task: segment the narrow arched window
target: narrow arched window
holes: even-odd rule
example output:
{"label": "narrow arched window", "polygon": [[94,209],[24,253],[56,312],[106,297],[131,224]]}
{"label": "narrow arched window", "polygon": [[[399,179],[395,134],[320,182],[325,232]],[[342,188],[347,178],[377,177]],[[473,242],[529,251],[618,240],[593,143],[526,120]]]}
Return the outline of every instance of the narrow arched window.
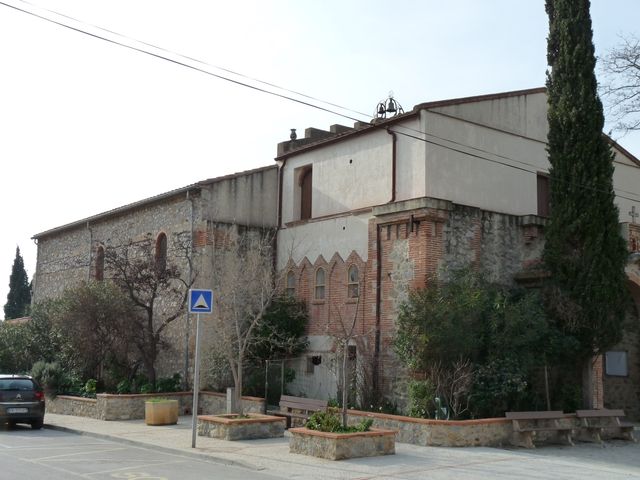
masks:
{"label": "narrow arched window", "polygon": [[165,233],[160,233],[156,239],[155,252],[155,267],[157,272],[163,272],[166,270],[167,260],[167,237]]}
{"label": "narrow arched window", "polygon": [[317,268],[315,275],[315,300],[323,300],[325,297],[325,270],[322,268]]}
{"label": "narrow arched window", "polygon": [[348,298],[355,298],[359,297],[359,271],[357,265],[351,265],[348,270]]}
{"label": "narrow arched window", "polygon": [[312,168],[308,168],[302,175],[300,182],[300,219],[303,220],[310,219],[312,216]]}
{"label": "narrow arched window", "polygon": [[296,292],[296,282],[295,275],[293,271],[289,271],[287,275],[286,282],[286,294],[290,297],[294,297]]}
{"label": "narrow arched window", "polygon": [[95,267],[95,280],[100,281],[104,280],[104,272],[105,254],[103,246],[99,246],[96,252]]}

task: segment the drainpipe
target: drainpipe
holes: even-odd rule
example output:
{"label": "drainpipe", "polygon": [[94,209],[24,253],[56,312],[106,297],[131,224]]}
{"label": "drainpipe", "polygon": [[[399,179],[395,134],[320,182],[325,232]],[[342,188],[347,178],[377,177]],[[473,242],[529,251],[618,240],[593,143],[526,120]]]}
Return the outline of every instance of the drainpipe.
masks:
{"label": "drainpipe", "polygon": [[92,256],[92,252],[93,236],[89,221],[87,221],[86,227],[89,232],[90,236],[89,249],[89,256],[88,271],[88,275],[87,280],[90,281],[91,279],[91,272]]}
{"label": "drainpipe", "polygon": [[[189,259],[188,266],[188,281],[190,285],[192,281],[192,264],[193,258],[192,254],[193,246],[194,210],[193,198],[190,195],[189,189],[186,193],[186,200],[190,202],[190,242],[188,252]],[[184,382],[185,391],[188,390],[189,353],[190,325],[190,312],[187,308],[186,321],[185,349],[184,364]]]}
{"label": "drainpipe", "polygon": [[395,202],[396,196],[396,185],[397,153],[397,134],[388,127],[386,131],[390,135],[392,136],[392,158],[391,193],[391,199],[389,200],[389,204]]}
{"label": "drainpipe", "polygon": [[[374,354],[373,377],[373,384],[374,392],[381,393],[379,390],[380,386],[380,381],[379,377],[380,367],[381,335],[381,325],[382,267],[381,224],[376,225],[376,295],[375,312],[376,316],[375,323],[375,339]],[[387,127],[386,131],[392,138],[392,151],[391,196],[389,203],[395,202],[396,196],[397,157],[397,134]]]}
{"label": "drainpipe", "polygon": [[376,316],[375,321],[375,336],[374,353],[373,376],[373,391],[378,395],[380,395],[380,382],[379,375],[380,365],[381,315],[381,295],[382,291],[381,287],[382,269],[381,234],[381,225],[377,224],[376,227],[376,304],[375,312]]}
{"label": "drainpipe", "polygon": [[282,226],[282,203],[283,177],[283,173],[284,161],[281,166],[279,164],[278,173],[279,178],[278,183],[278,197],[277,218],[277,229],[280,229]]}

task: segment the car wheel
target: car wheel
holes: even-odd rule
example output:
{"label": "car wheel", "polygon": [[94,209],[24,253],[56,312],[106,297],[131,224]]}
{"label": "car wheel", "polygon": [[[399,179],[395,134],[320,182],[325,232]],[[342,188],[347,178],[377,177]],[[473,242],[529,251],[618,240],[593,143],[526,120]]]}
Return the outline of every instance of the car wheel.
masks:
{"label": "car wheel", "polygon": [[16,423],[11,421],[7,422],[7,428],[10,430],[14,429],[16,425]]}
{"label": "car wheel", "polygon": [[43,426],[43,419],[41,419],[31,422],[31,428],[34,430],[38,430],[42,428]]}

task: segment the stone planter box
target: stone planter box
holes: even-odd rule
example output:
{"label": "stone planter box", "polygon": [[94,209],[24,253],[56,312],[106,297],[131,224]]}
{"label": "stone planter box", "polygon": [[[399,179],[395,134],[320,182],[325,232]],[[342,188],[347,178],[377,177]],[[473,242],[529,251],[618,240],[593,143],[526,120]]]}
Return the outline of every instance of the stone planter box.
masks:
{"label": "stone planter box", "polygon": [[390,430],[372,429],[366,432],[346,433],[335,433],[321,432],[303,427],[288,429],[291,434],[290,445],[290,452],[334,460],[395,454],[395,441],[396,431]]}
{"label": "stone planter box", "polygon": [[145,423],[148,425],[170,425],[177,424],[178,418],[178,412],[179,402],[176,400],[163,400],[159,401],[145,401]]}
{"label": "stone planter box", "polygon": [[240,418],[238,414],[233,414],[198,416],[198,435],[232,441],[237,440],[258,439],[283,437],[286,423],[286,418],[252,413]]}

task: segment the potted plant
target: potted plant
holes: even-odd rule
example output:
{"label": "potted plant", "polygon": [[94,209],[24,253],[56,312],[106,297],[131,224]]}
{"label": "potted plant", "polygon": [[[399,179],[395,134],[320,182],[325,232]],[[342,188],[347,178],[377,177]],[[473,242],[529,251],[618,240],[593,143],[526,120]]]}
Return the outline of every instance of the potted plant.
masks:
{"label": "potted plant", "polygon": [[175,400],[163,398],[153,398],[145,401],[145,423],[148,425],[172,425],[177,423],[178,419],[179,404],[178,400]]}
{"label": "potted plant", "polygon": [[332,460],[383,455],[395,454],[395,439],[396,431],[371,428],[372,420],[366,419],[355,425],[345,427],[334,409],[314,413],[307,422],[305,427],[288,429],[291,434],[290,445],[290,452],[314,456]]}

